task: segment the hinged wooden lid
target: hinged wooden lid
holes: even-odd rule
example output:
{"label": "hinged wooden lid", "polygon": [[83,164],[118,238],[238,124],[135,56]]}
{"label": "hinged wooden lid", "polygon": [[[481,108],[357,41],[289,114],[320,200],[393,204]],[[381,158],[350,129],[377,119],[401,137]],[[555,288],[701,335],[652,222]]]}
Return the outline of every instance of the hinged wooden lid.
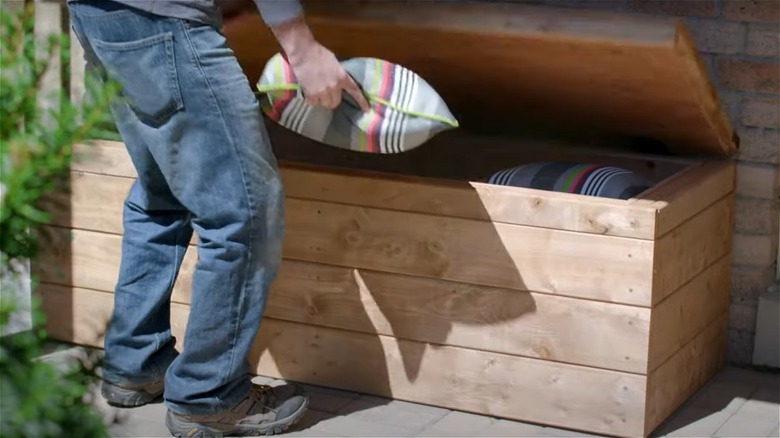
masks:
{"label": "hinged wooden lid", "polygon": [[[726,155],[737,151],[734,135],[682,20],[513,4],[477,3],[343,1],[306,1],[307,20],[318,40],[342,58],[366,56],[383,58],[401,64],[419,73],[441,94],[465,130],[491,132],[536,123],[615,136],[640,137],[662,142],[670,153],[692,155]],[[226,21],[225,35],[251,81],[255,82],[268,58],[280,48],[255,13]]]}

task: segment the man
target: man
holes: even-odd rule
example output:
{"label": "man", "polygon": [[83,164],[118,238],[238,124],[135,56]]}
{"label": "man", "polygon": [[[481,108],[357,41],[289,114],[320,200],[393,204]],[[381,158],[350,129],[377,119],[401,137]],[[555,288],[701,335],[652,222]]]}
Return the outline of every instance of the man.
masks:
{"label": "man", "polygon": [[[307,397],[290,385],[274,388],[252,385],[246,356],[258,330],[270,282],[274,280],[280,260],[283,225],[283,189],[253,89],[219,31],[221,24],[220,7],[211,0],[68,0],[71,22],[91,66],[121,84],[121,98],[111,106],[115,121],[139,176],[124,203],[122,257],[112,317],[106,335],[102,393],[111,404],[124,407],[141,406],[163,396],[168,409],[165,422],[174,436],[258,435],[280,433],[301,418],[307,407]],[[331,108],[338,106],[342,91],[348,92],[367,110],[366,100],[330,51],[318,43],[305,23],[302,8],[297,0],[255,0],[259,12],[279,42],[309,102]],[[171,290],[193,232],[197,233],[199,258],[192,280],[191,309],[181,354],[175,351],[169,323]]]}

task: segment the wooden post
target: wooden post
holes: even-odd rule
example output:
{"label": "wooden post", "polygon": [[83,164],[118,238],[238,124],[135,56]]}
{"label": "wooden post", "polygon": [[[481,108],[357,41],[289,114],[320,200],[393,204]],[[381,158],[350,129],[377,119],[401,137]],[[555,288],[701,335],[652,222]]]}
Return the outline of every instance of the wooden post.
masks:
{"label": "wooden post", "polygon": [[45,113],[57,105],[57,95],[65,85],[65,79],[59,50],[55,50],[51,54],[45,55],[44,51],[47,47],[47,40],[51,35],[61,33],[67,24],[67,15],[64,10],[64,5],[58,2],[35,1],[34,28],[36,47],[36,56],[43,56],[48,56],[49,66],[42,78],[38,92],[38,104],[44,112],[44,121],[49,120]]}
{"label": "wooden post", "polygon": [[85,90],[85,69],[84,50],[72,29],[69,30],[70,39],[70,75],[68,83],[70,90],[70,99],[76,104],[81,103]]}

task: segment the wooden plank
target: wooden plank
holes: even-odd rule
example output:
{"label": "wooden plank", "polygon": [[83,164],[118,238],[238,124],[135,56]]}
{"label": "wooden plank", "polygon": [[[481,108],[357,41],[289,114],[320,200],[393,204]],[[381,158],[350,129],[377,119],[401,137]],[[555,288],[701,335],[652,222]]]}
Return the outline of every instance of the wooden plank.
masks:
{"label": "wooden plank", "polygon": [[[675,41],[681,70],[685,72],[685,77],[692,88],[697,97],[699,107],[713,136],[717,136],[721,150],[726,154],[733,154],[737,152],[739,142],[731,126],[727,113],[722,110],[716,88],[710,80],[709,72],[695,45],[694,40],[683,21],[678,21],[677,28],[678,36]],[[715,145],[697,148],[699,153],[710,154]]]}
{"label": "wooden plank", "polygon": [[649,208],[633,208],[618,200],[599,199],[571,194],[527,189],[520,189],[475,182],[451,183],[438,183],[420,178],[383,178],[378,175],[373,177],[365,173],[339,171],[331,172],[311,168],[289,167],[282,170],[286,193],[291,197],[340,203],[489,221],[500,223],[523,225],[597,234],[647,239],[652,236],[656,210]]}
{"label": "wooden plank", "polygon": [[[46,318],[44,327],[48,338],[80,345],[102,348],[105,334],[109,323],[113,306],[113,294],[64,286],[42,283],[37,286],[34,294],[40,301],[42,311]],[[178,304],[172,304],[172,313],[178,314],[182,312],[188,312],[186,306]]]}
{"label": "wooden plank", "polygon": [[[118,276],[121,258],[121,235],[49,226],[40,227],[40,240],[45,249],[31,266],[31,274],[42,282],[86,288],[112,293]],[[173,292],[172,301],[189,304],[190,277],[197,260],[197,248],[191,246],[186,254]]]}
{"label": "wooden plank", "polygon": [[73,148],[74,157],[71,163],[71,171],[88,172],[113,176],[118,176],[130,178],[137,178],[137,173],[126,149],[123,142],[100,140],[75,144]]}
{"label": "wooden plank", "polygon": [[722,313],[683,348],[647,377],[647,400],[645,418],[646,423],[643,436],[649,436],[661,423],[723,367],[725,360],[727,341],[728,312]]}
{"label": "wooden plank", "polygon": [[[379,334],[440,345],[456,346],[637,373],[646,372],[650,315],[649,309],[532,293],[324,265],[284,260],[268,298],[265,315],[277,319],[374,334]],[[52,228],[50,244],[35,265],[35,273],[42,282],[111,292],[118,275],[121,246],[121,236],[87,231]],[[172,296],[174,302],[190,305],[191,278],[197,257],[194,247],[185,256]]]}
{"label": "wooden plank", "polygon": [[290,200],[287,204],[287,232],[284,244],[285,256],[292,259],[451,280],[461,282],[639,305],[649,304],[653,267],[653,243],[648,241],[503,224],[496,224],[309,201]]}
{"label": "wooden plank", "polygon": [[[642,240],[427,215],[288,198],[286,202],[286,232],[282,255],[289,259],[447,280],[473,284],[539,292],[635,305],[649,305],[653,272],[653,242]],[[82,191],[75,177],[72,191],[69,210],[50,208],[54,213],[53,225],[121,234],[121,200],[129,187],[130,179],[104,177],[99,184],[90,184]]]}
{"label": "wooden plank", "polygon": [[[307,2],[307,19],[318,39],[342,58],[370,56],[393,60],[421,74],[443,97],[467,131],[517,131],[519,125],[545,124],[591,132],[598,131],[662,140],[674,152],[719,155],[736,151],[726,119],[712,112],[718,109],[715,93],[705,93],[708,80],[681,20],[665,17],[635,17],[613,13],[508,4],[450,2],[445,5],[422,2],[341,2],[333,3]],[[266,62],[279,48],[257,14],[244,14],[226,21],[224,34],[252,83],[256,81]],[[534,108],[518,117],[518,108]],[[422,52],[408,47],[425,47]]]}
{"label": "wooden plank", "polygon": [[729,302],[731,262],[729,254],[726,254],[677,291],[658,304],[652,311],[649,338],[649,356],[647,373],[654,370],[682,348],[715,319],[728,310]]}
{"label": "wooden plank", "polygon": [[[116,283],[120,265],[121,251],[121,236],[87,231],[45,226],[40,229],[42,236],[40,240],[45,249],[31,265],[31,272],[39,281],[54,284],[70,285],[109,292],[113,291]],[[195,251],[187,251],[194,253],[187,256],[186,267],[181,268],[192,272],[196,256]]]}
{"label": "wooden plank", "polygon": [[[336,329],[324,328],[266,318],[248,357],[256,373],[262,375],[362,392],[483,414],[613,435],[635,436],[641,433],[643,426],[645,380],[643,376],[454,347],[428,345],[421,343]],[[101,347],[100,324],[110,314],[112,303],[111,294],[83,289],[73,289],[43,284],[39,290],[49,315],[70,315],[69,319],[54,318],[48,325],[49,333],[56,339]],[[188,306],[172,305],[172,334],[186,346],[184,335],[188,313]]]}
{"label": "wooden plank", "polygon": [[736,182],[736,167],[734,163],[729,161],[721,161],[695,164],[667,179],[644,193],[639,197],[630,201],[631,205],[642,206],[658,211],[655,230],[655,238],[660,238],[676,227],[719,199],[735,190]]}
{"label": "wooden plank", "polygon": [[652,301],[654,305],[673,293],[679,288],[723,256],[731,252],[734,194],[732,192],[671,231],[656,242],[653,263],[654,271]]}
{"label": "wooden plank", "polygon": [[285,262],[269,300],[269,315],[279,319],[390,336],[429,343],[462,347],[616,370],[641,373],[645,370],[650,313],[649,309],[495,288],[491,288],[361,270],[350,270],[325,265]]}
{"label": "wooden plank", "polygon": [[[287,197],[316,200],[430,214],[616,236],[650,239],[654,236],[656,206],[632,206],[621,200],[580,196],[566,193],[512,188],[476,182],[460,182],[417,177],[381,174],[363,171],[283,164],[280,169]],[[73,165],[73,170],[114,176],[136,177],[128,156],[119,142],[97,142],[94,146],[78,145],[76,150],[80,157]],[[92,179],[89,175],[74,174],[74,191],[87,184],[81,178]]]}

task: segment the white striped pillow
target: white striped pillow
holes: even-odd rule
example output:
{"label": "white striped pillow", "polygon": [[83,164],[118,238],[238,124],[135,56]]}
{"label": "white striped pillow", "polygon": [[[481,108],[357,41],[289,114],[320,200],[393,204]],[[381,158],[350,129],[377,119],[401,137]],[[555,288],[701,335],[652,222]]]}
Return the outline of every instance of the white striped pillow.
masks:
{"label": "white striped pillow", "polygon": [[407,68],[384,60],[373,58],[354,58],[341,62],[345,69],[362,89],[371,107],[369,112],[362,112],[348,93],[343,93],[342,103],[333,110],[307,104],[297,83],[290,66],[281,54],[276,54],[267,62],[257,86],[261,99],[261,106],[267,117],[284,127],[311,139],[334,147],[367,153],[386,154],[400,153],[417,147],[439,133],[458,127],[458,123],[439,94],[421,77]]}

